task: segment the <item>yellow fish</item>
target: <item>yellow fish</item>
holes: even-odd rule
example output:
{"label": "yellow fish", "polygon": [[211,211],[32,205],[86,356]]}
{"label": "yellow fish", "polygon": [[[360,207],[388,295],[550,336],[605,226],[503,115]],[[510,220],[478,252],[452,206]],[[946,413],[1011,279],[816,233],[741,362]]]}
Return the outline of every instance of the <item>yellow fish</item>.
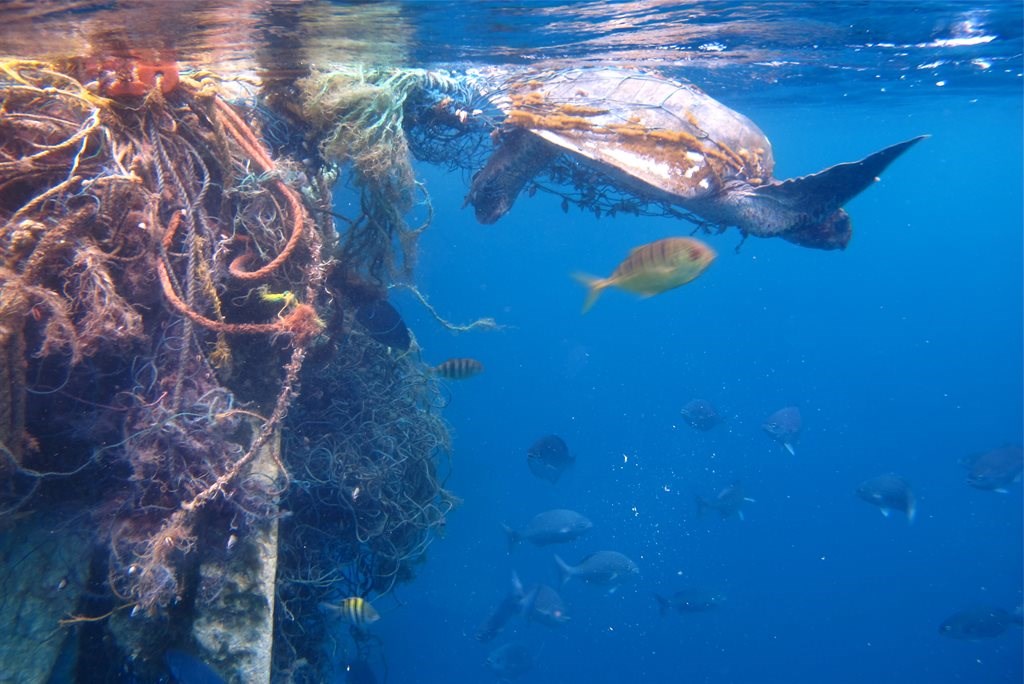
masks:
{"label": "yellow fish", "polygon": [[340,617],[358,627],[374,623],[380,619],[380,615],[370,602],[359,596],[355,596],[344,599],[340,604],[320,603],[321,610],[327,614]]}
{"label": "yellow fish", "polygon": [[652,296],[683,285],[698,277],[716,257],[714,250],[703,242],[692,238],[678,237],[664,239],[636,247],[608,278],[598,278],[581,274],[576,274],[575,278],[588,287],[589,291],[583,307],[583,313],[589,311],[605,288],[615,286],[637,294]]}

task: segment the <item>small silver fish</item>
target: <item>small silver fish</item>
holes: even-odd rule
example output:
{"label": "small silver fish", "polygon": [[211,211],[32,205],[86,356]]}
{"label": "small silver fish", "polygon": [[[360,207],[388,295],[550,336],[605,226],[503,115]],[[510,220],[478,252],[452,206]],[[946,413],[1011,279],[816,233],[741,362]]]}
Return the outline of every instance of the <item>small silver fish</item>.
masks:
{"label": "small silver fish", "polygon": [[693,428],[700,431],[706,431],[710,430],[721,422],[721,416],[712,404],[706,400],[698,399],[694,399],[689,402],[682,408],[680,412],[687,424]]}
{"label": "small silver fish", "polygon": [[665,616],[671,609],[681,613],[703,612],[719,606],[724,600],[722,596],[693,588],[687,588],[675,592],[670,596],[666,597],[659,594],[654,594],[659,605],[660,615]]}
{"label": "small silver fish", "polygon": [[795,445],[798,440],[802,427],[802,419],[799,409],[793,405],[781,409],[769,416],[762,425],[762,429],[774,439],[783,445],[791,455],[795,455]]}
{"label": "small silver fish", "polygon": [[962,462],[968,469],[967,484],[972,487],[979,489],[1006,493],[1011,484],[1020,480],[1024,469],[1024,450],[1019,446],[1006,445],[999,448],[965,458]]}
{"label": "small silver fish", "polygon": [[722,519],[735,516],[744,521],[742,508],[746,502],[755,502],[753,498],[746,497],[743,488],[739,482],[735,482],[721,490],[712,499],[707,499],[698,495],[696,498],[698,518],[708,509],[717,510]]}
{"label": "small silver fish", "polygon": [[512,642],[495,649],[489,654],[486,660],[486,665],[503,683],[520,677],[534,668],[536,659],[533,649],[519,643]]}
{"label": "small silver fish", "polygon": [[858,497],[865,501],[878,507],[883,515],[888,518],[894,509],[904,512],[909,522],[913,522],[916,512],[916,501],[908,483],[904,478],[894,474],[885,474],[865,481],[858,487],[857,492]]}
{"label": "small silver fish", "polygon": [[569,542],[585,534],[591,530],[593,525],[589,519],[575,511],[564,509],[556,509],[537,514],[525,527],[517,531],[505,525],[504,528],[509,538],[509,549],[513,548],[518,542],[525,540],[537,546]]}
{"label": "small silver fish", "polygon": [[528,467],[534,475],[553,484],[557,483],[563,473],[575,463],[575,457],[570,453],[564,440],[556,435],[550,434],[540,438],[528,449],[527,456]]}
{"label": "small silver fish", "polygon": [[1003,608],[987,606],[975,606],[957,612],[947,618],[940,626],[939,631],[941,635],[956,639],[969,640],[991,639],[1000,636],[1012,625],[1022,626],[1022,614],[1020,608],[1011,613]]}
{"label": "small silver fish", "polygon": [[635,579],[639,577],[639,568],[633,561],[621,553],[613,551],[598,551],[587,556],[575,566],[571,566],[564,562],[559,556],[555,555],[554,559],[563,585],[575,576],[589,583],[608,586],[610,593],[614,593],[620,585]]}

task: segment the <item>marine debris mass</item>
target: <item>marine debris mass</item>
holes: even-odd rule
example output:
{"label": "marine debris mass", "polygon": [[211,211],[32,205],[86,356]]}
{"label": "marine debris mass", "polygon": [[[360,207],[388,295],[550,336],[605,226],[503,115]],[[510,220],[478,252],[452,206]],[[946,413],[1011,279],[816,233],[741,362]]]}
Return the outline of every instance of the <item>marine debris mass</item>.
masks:
{"label": "marine debris mass", "polygon": [[[772,147],[755,124],[688,84],[620,68],[527,70],[491,76],[346,64],[308,70],[289,82],[231,80],[155,52],[115,50],[43,62],[7,56],[0,64],[0,523],[21,533],[6,542],[32,548],[34,536],[65,535],[65,592],[39,619],[78,645],[78,665],[153,681],[179,671],[240,681],[329,681],[339,661],[323,648],[342,623],[344,660],[372,681],[376,622],[385,621],[395,587],[409,581],[460,500],[445,488],[452,443],[442,412],[451,381],[482,382],[483,362],[461,355],[431,366],[388,292],[406,286],[438,324],[457,332],[496,326],[489,318],[461,327],[444,320],[415,287],[417,238],[430,224],[430,202],[413,172],[414,159],[475,173],[466,197],[481,222],[492,223],[511,210],[520,193],[552,192],[589,214],[670,216],[707,235],[735,225],[742,233],[823,249],[845,248],[853,229],[842,206],[921,138],[905,141],[855,162],[789,181],[775,180]],[[717,254],[695,237],[670,237],[637,247],[607,279],[588,278],[587,310],[610,285],[650,297],[699,277]],[[555,628],[569,618],[555,588],[515,580],[478,637],[492,640],[516,614]],[[572,577],[612,592],[640,578],[640,567],[616,550],[552,558],[565,585]],[[539,546],[572,542],[590,532],[591,520],[572,510],[554,508],[507,535]],[[555,488],[577,460],[561,437],[549,433],[526,450],[528,472]],[[1011,458],[974,460],[969,481],[975,488],[1002,489],[1020,475],[1020,449]],[[512,644],[495,648],[486,664],[500,677],[512,678],[533,667],[534,654]],[[913,514],[913,497],[891,479],[865,482],[862,499]],[[803,426],[796,406],[772,414],[762,428],[791,455]],[[659,600],[662,612],[708,610],[720,597],[691,588]],[[739,519],[748,497],[736,482],[697,505]],[[724,419],[709,402],[695,399],[682,412],[694,430],[709,432]],[[352,216],[340,214],[332,195],[339,188],[358,197]]]}
{"label": "marine debris mass", "polygon": [[[321,680],[329,665],[312,634],[325,633],[332,618],[317,607],[382,594],[409,578],[456,500],[441,485],[449,439],[432,370],[409,351],[400,319],[382,330],[388,283],[412,268],[416,232],[404,220],[415,190],[400,127],[387,131],[359,124],[379,104],[374,87],[356,75],[309,75],[310,96],[301,112],[274,111],[267,93],[193,69],[188,73],[160,55],[114,54],[45,62],[8,58],[0,62],[3,135],[0,139],[0,394],[0,512],[6,525],[37,520],[42,530],[71,528],[56,515],[88,522],[82,559],[67,572],[66,604],[41,617],[107,649],[81,655],[99,674],[125,660],[146,681],[159,678],[168,646],[196,654],[215,668],[255,682],[271,671],[304,667],[310,680]],[[340,173],[362,197],[362,211],[338,230],[330,196]],[[317,114],[337,105],[344,98],[344,115],[330,109],[331,127],[319,131]]]}

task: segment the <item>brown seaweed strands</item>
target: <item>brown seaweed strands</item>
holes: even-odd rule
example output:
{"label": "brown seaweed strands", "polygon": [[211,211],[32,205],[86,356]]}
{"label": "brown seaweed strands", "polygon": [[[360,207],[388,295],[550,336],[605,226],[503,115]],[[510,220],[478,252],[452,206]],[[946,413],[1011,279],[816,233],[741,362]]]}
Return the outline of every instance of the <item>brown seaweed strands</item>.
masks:
{"label": "brown seaweed strands", "polygon": [[[649,147],[656,149],[665,144],[681,146],[685,149],[702,154],[738,171],[745,167],[747,160],[723,143],[715,141],[717,149],[706,146],[696,135],[685,130],[666,130],[647,127],[638,117],[632,117],[624,123],[602,123],[603,119],[595,120],[589,117],[604,117],[608,110],[565,103],[552,103],[545,101],[539,93],[530,93],[525,96],[513,96],[512,107],[507,116],[506,123],[515,126],[544,131],[563,131],[570,133],[615,136],[622,145],[632,145],[643,151]],[[696,130],[700,130],[693,113],[687,112],[687,122]]]}

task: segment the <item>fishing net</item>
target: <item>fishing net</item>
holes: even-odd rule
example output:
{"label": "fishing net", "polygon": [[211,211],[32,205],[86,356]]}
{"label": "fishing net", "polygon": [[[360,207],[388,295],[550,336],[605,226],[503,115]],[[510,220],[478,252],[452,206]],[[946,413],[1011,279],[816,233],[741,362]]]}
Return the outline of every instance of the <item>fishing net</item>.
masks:
{"label": "fishing net", "polygon": [[[271,112],[245,89],[207,74],[181,75],[173,63],[133,56],[77,59],[59,63],[0,60],[0,505],[0,524],[57,505],[92,520],[97,550],[87,580],[91,596],[67,622],[95,624],[128,613],[181,637],[191,604],[218,588],[197,585],[196,564],[219,557],[268,521],[282,519],[277,629],[282,636],[274,664],[291,673],[302,659],[319,678],[331,668],[326,654],[296,647],[299,631],[322,620],[317,603],[343,594],[380,595],[408,578],[455,501],[442,487],[436,456],[449,448],[436,388],[415,354],[396,355],[360,331],[349,309],[356,302],[383,296],[392,275],[412,268],[417,230],[404,223],[416,191],[401,122],[403,98],[430,78],[334,75],[309,107],[312,125]],[[362,214],[335,231],[330,188],[339,170],[351,173],[362,193]],[[305,159],[299,144],[320,138],[324,158]],[[145,640],[137,640],[134,656],[158,659]],[[277,467],[253,467],[269,453]],[[286,424],[282,448],[273,447]]]}
{"label": "fishing net", "polygon": [[[318,363],[316,389],[303,394],[289,415],[286,442],[294,481],[283,503],[291,514],[281,521],[281,535],[289,541],[282,549],[278,579],[279,627],[274,647],[278,671],[299,660],[328,668],[311,672],[309,681],[323,681],[333,661],[324,659],[323,642],[335,638],[338,622],[319,608],[322,603],[337,603],[349,596],[386,596],[397,584],[410,580],[436,533],[443,533],[447,515],[458,501],[444,486],[436,454],[450,452],[449,433],[438,415],[442,404],[436,380],[408,355],[395,359],[387,348],[362,334],[354,333],[322,364]],[[359,645],[368,635],[355,628],[351,632]]]}
{"label": "fishing net", "polygon": [[[382,283],[397,277],[409,278],[415,264],[416,240],[430,220],[428,198],[415,179],[407,134],[412,128],[406,120],[406,113],[420,111],[423,107],[411,105],[410,98],[430,109],[454,92],[464,97],[468,93],[466,83],[441,73],[419,69],[371,68],[352,66],[317,72],[297,82],[303,98],[300,117],[312,127],[322,156],[329,163],[349,165],[350,182],[359,194],[361,212],[344,233],[340,251],[343,256],[358,254],[368,277]],[[419,191],[428,209],[426,219],[418,226],[409,226],[406,217],[416,200]]]}
{"label": "fishing net", "polygon": [[[0,146],[0,239],[4,256],[0,271],[0,346],[3,356],[3,508],[9,514],[25,506],[38,485],[80,475],[120,475],[116,492],[95,513],[110,548],[109,583],[116,596],[134,610],[151,614],[182,597],[181,559],[196,547],[196,517],[210,502],[259,517],[271,507],[278,484],[246,482],[246,467],[286,413],[308,344],[323,326],[312,305],[323,274],[319,235],[298,193],[283,180],[288,168],[272,160],[254,131],[210,82],[179,78],[175,66],[111,58],[54,65],[12,60],[0,62],[0,88],[5,108]],[[242,340],[272,349],[273,382],[251,399],[266,401],[271,414],[253,430],[229,388]],[[264,293],[297,289],[284,307],[251,296],[260,283]],[[78,439],[60,439],[66,431]]]}

